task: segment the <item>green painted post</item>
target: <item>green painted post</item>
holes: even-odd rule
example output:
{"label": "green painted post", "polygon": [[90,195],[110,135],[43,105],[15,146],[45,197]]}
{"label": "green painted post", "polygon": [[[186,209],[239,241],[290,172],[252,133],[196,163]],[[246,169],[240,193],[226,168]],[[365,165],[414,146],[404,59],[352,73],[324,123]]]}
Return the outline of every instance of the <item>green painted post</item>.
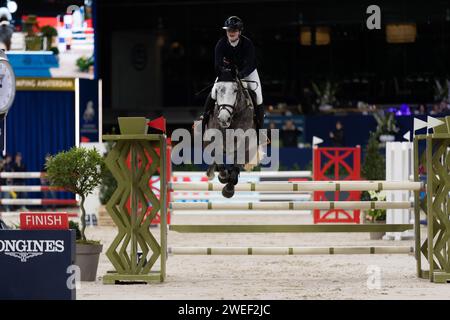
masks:
{"label": "green painted post", "polygon": [[[414,223],[415,245],[415,256],[416,260],[417,276],[422,279],[421,258],[421,246],[420,223],[420,190],[414,190]],[[420,181],[419,172],[419,145],[418,141],[419,141],[417,137],[415,137],[413,142],[414,160],[414,181]]]}
{"label": "green painted post", "polygon": [[[114,284],[118,282],[161,282],[165,280],[167,243],[166,196],[166,148],[165,135],[155,134],[146,134],[148,121],[144,118],[119,118],[121,135],[103,135],[104,140],[116,142],[105,160],[107,166],[117,181],[117,188],[106,205],[106,209],[117,226],[119,232],[112,242],[106,253],[115,270],[107,273],[103,278],[103,284]],[[157,175],[158,167],[160,170],[162,187],[160,200],[148,185],[152,175]],[[150,225],[159,210],[161,214],[161,232],[159,242],[150,230]],[[153,270],[154,264],[160,259],[160,270]],[[160,157],[156,151],[158,147],[160,151]],[[151,205],[151,211],[146,215]],[[131,209],[127,209],[128,203]]]}
{"label": "green painted post", "polygon": [[427,185],[427,227],[428,249],[429,275],[430,281],[433,281],[434,263],[434,252],[433,248],[434,238],[433,225],[434,227],[433,204],[433,173],[434,175],[432,163],[433,164],[432,154],[433,156],[433,142],[431,136],[426,136],[426,163]]}
{"label": "green painted post", "polygon": [[166,136],[163,134],[160,138],[160,162],[161,160],[160,169],[160,207],[161,205],[160,214],[160,228],[161,250],[160,262],[161,268],[161,282],[165,281],[166,273],[167,247],[167,189],[168,185],[167,176],[167,158],[166,160],[167,149]]}

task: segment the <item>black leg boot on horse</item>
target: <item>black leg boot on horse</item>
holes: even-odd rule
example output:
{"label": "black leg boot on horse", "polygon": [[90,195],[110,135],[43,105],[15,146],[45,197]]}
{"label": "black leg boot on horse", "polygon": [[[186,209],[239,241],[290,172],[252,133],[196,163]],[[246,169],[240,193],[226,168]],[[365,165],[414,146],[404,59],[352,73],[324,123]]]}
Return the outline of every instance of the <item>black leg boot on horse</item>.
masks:
{"label": "black leg boot on horse", "polygon": [[240,167],[237,165],[233,165],[231,169],[229,171],[229,178],[227,183],[222,190],[222,195],[227,198],[232,198],[235,192],[234,188],[237,183],[238,183],[240,171]]}

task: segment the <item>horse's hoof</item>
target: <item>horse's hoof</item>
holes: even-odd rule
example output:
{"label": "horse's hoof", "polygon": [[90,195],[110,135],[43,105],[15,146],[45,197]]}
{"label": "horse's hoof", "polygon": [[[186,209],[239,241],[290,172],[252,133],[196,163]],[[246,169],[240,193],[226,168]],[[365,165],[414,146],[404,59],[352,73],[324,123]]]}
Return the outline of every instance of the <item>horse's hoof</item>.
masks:
{"label": "horse's hoof", "polygon": [[228,170],[223,170],[222,172],[221,170],[218,176],[218,180],[219,178],[220,183],[224,184],[228,183],[230,178],[230,174],[229,174]]}
{"label": "horse's hoof", "polygon": [[225,198],[229,198],[233,197],[234,193],[235,193],[234,186],[234,185],[227,183],[222,190],[222,194]]}

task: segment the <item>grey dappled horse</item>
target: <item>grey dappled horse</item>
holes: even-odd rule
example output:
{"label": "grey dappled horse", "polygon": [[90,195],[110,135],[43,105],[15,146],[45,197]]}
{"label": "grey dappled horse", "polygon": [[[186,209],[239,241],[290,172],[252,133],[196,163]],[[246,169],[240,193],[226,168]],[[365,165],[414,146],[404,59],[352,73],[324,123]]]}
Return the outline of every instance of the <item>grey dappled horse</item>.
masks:
{"label": "grey dappled horse", "polygon": [[[249,129],[256,129],[254,114],[254,104],[251,97],[249,88],[250,84],[238,79],[228,81],[219,81],[215,83],[211,96],[216,102],[213,113],[211,115],[207,124],[208,129],[217,129],[221,131],[224,139],[224,147],[223,154],[233,159],[232,164],[213,164],[208,167],[207,174],[209,179],[214,179],[215,170],[219,172],[218,178],[220,182],[225,184],[222,193],[224,197],[231,198],[234,194],[234,187],[238,182],[239,175],[240,171],[251,163],[255,165],[256,158],[255,157],[258,149],[257,140],[250,143],[249,139],[245,139],[245,145],[242,144],[243,141],[226,141],[226,129],[241,129],[245,132]],[[245,150],[245,162],[241,161],[244,159],[238,157],[238,148],[246,148],[240,150]],[[225,147],[230,143],[234,143],[234,152],[230,152],[230,148]],[[210,143],[205,142],[205,147]]]}

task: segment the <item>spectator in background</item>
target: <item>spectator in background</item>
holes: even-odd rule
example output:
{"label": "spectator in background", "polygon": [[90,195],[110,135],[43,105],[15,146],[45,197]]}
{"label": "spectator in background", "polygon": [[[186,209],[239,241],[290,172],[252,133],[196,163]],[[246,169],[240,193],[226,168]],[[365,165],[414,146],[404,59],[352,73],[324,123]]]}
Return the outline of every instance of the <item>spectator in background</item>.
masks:
{"label": "spectator in background", "polygon": [[339,121],[337,121],[335,126],[336,126],[335,130],[329,133],[329,135],[332,141],[334,147],[342,147],[345,145],[344,140],[344,135],[343,126],[341,122]]}
{"label": "spectator in background", "polygon": [[271,130],[273,130],[277,129],[276,125],[272,120],[269,124],[267,130],[268,128],[268,139],[271,143],[272,140],[272,137]]}
{"label": "spectator in background", "polygon": [[427,114],[427,109],[425,105],[424,104],[420,104],[416,110],[415,109],[414,114],[419,115],[423,115]]}
{"label": "spectator in background", "polygon": [[[15,157],[13,165],[13,171],[16,172],[26,172],[26,167],[24,163],[23,162],[22,154],[19,152],[15,153]],[[26,184],[26,179],[14,179],[14,185],[18,185],[23,186]],[[26,199],[28,195],[27,194],[26,192],[19,192],[21,193],[17,193],[17,199]],[[22,206],[22,210],[29,210],[24,206]]]}
{"label": "spectator in background", "polygon": [[305,115],[311,114],[314,113],[313,102],[314,104],[314,95],[312,91],[307,87],[303,88],[303,93],[302,110]]}
{"label": "spectator in background", "polygon": [[[0,160],[0,173],[5,171],[4,170],[6,160],[2,158]],[[6,199],[9,198],[9,192],[1,192],[0,194],[2,199]],[[5,186],[6,184],[6,179],[0,177],[0,186]],[[4,208],[6,209],[3,211],[9,211],[9,209],[7,205],[4,205],[0,207],[3,209]]]}
{"label": "spectator in background", "polygon": [[287,120],[284,125],[282,129],[280,134],[283,147],[297,147],[298,145],[298,137],[302,132],[295,125],[293,121],[294,120]]}
{"label": "spectator in background", "polygon": [[[0,170],[0,172],[12,172],[13,170],[13,164],[11,155],[7,154],[6,154],[5,158],[2,162],[2,167]],[[13,180],[9,178],[7,179],[1,179],[0,181],[0,185],[11,185],[13,184]],[[11,192],[3,192],[2,195],[3,198],[8,199],[12,198]],[[6,205],[4,207],[6,211],[10,211],[10,207]]]}

